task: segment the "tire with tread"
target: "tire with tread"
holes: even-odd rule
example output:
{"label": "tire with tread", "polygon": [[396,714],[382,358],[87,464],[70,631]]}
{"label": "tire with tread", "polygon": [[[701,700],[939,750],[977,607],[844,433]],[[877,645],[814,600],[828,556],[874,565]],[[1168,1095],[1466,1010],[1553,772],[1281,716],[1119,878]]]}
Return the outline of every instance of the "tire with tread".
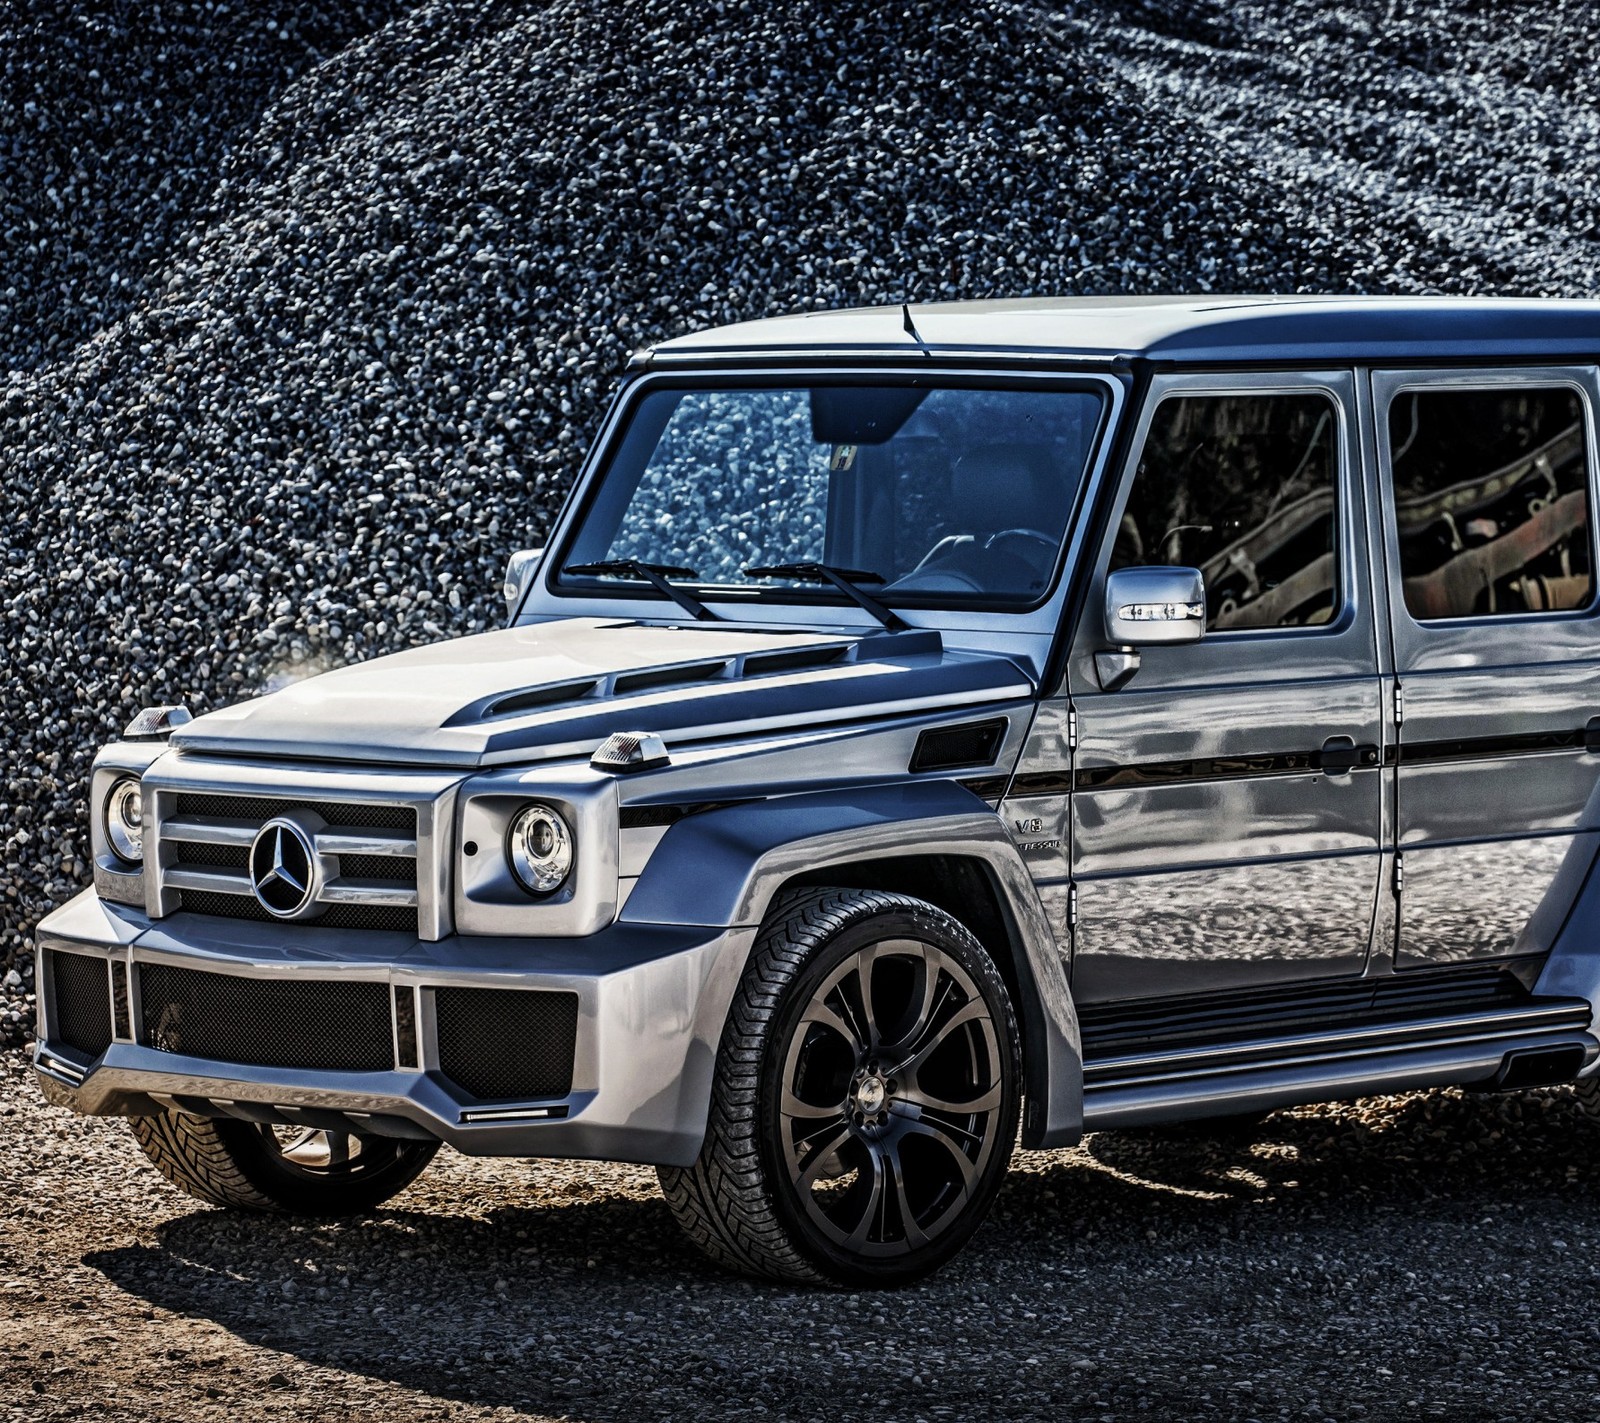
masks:
{"label": "tire with tread", "polygon": [[1600,1078],[1592,1076],[1573,1082],[1573,1092],[1580,1110],[1592,1120],[1600,1121]]}
{"label": "tire with tread", "polygon": [[368,1161],[363,1169],[318,1180],[286,1167],[270,1145],[264,1128],[231,1119],[209,1119],[168,1111],[129,1119],[134,1139],[164,1178],[193,1197],[218,1206],[247,1211],[318,1216],[357,1214],[374,1208],[400,1192],[422,1173],[438,1149],[438,1143],[366,1137]]}
{"label": "tire with tread", "polygon": [[[705,1142],[693,1166],[657,1168],[663,1194],[681,1229],[712,1260],[733,1271],[795,1284],[860,1286],[904,1284],[937,1268],[963,1245],[987,1214],[1016,1140],[1021,1076],[1019,1035],[1009,994],[988,952],[960,922],[925,901],[894,892],[804,888],[775,898],[733,998],[718,1052]],[[774,1189],[777,1164],[770,1148],[777,1131],[772,1112],[763,1110],[782,1049],[775,1030],[808,981],[818,981],[832,944],[877,922],[889,929],[906,926],[960,958],[994,1016],[1003,1059],[1004,1096],[997,1141],[981,1185],[962,1217],[939,1238],[937,1249],[908,1268],[883,1269],[828,1257],[808,1242]]]}

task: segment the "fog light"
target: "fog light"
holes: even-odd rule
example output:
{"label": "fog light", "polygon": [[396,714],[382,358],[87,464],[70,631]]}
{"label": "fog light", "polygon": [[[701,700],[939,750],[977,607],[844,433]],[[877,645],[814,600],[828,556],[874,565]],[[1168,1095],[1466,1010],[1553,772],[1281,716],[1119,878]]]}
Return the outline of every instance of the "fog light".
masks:
{"label": "fog light", "polygon": [[104,827],[109,845],[118,858],[130,864],[140,864],[143,856],[142,793],[139,781],[132,777],[124,777],[114,783],[106,800],[104,811]]}
{"label": "fog light", "polygon": [[507,857],[512,872],[522,886],[533,895],[546,896],[558,890],[570,874],[574,858],[572,835],[564,818],[551,807],[535,804],[522,809],[512,823],[507,842]]}

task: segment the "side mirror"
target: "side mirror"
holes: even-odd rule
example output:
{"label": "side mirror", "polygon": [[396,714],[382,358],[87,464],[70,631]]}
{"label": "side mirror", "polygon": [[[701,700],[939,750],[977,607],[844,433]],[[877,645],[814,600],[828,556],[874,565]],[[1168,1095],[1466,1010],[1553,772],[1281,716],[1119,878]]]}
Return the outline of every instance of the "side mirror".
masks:
{"label": "side mirror", "polygon": [[544,548],[518,550],[509,556],[503,587],[503,595],[507,604],[508,616],[514,618],[526,592],[534,577],[545,552]]}
{"label": "side mirror", "polygon": [[1206,602],[1203,576],[1198,569],[1182,567],[1135,567],[1116,570],[1108,575],[1105,587],[1105,615],[1108,639],[1122,648],[1187,643],[1201,640],[1206,622]]}
{"label": "side mirror", "polygon": [[1105,586],[1105,620],[1107,633],[1115,648],[1095,652],[1094,659],[1099,684],[1107,692],[1117,691],[1136,675],[1141,665],[1140,647],[1197,642],[1203,635],[1206,619],[1206,602],[1203,575],[1195,568],[1161,566],[1124,568],[1109,573]]}

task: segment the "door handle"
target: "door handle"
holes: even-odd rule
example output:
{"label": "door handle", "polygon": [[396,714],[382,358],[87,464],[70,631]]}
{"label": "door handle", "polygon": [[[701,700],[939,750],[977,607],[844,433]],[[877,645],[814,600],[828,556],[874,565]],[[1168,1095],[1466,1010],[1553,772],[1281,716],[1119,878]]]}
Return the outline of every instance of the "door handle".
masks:
{"label": "door handle", "polygon": [[1331,776],[1347,774],[1358,766],[1372,766],[1378,764],[1378,748],[1371,745],[1358,745],[1351,736],[1337,735],[1327,739],[1321,748],[1319,764],[1322,771]]}

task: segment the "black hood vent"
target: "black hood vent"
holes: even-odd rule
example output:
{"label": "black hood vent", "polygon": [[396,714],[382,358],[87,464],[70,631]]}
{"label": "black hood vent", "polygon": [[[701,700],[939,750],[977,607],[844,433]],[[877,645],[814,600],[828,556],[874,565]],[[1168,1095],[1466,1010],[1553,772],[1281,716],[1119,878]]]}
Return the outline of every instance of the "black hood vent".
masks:
{"label": "black hood vent", "polygon": [[845,661],[854,649],[849,643],[825,646],[749,654],[743,660],[743,675],[748,677],[779,674],[828,666]]}
{"label": "black hood vent", "polygon": [[521,714],[551,706],[576,702],[593,695],[603,686],[600,678],[591,678],[579,681],[531,687],[503,694],[469,705],[450,717],[444,724],[451,727]]}
{"label": "black hood vent", "polygon": [[700,664],[679,665],[619,674],[613,679],[612,692],[617,696],[670,686],[689,685],[720,678],[727,674],[731,665],[731,659]]}

